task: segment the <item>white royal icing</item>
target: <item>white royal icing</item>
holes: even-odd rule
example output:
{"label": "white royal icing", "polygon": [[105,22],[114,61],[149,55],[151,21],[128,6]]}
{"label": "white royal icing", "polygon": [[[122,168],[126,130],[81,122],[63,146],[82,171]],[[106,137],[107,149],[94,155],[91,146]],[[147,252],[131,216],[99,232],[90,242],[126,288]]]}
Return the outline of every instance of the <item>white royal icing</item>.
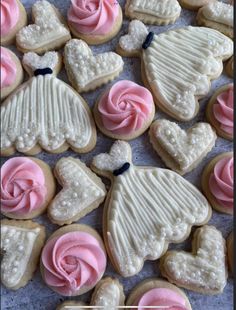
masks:
{"label": "white royal icing", "polygon": [[177,165],[181,171],[185,171],[197,161],[201,158],[207,154],[214,145],[217,138],[215,132],[212,128],[208,123],[198,123],[187,131],[181,129],[176,123],[164,119],[162,120],[158,120],[153,123],[152,127],[155,128],[152,132],[151,138],[151,142],[155,145],[156,140],[172,158],[172,159]]}
{"label": "white royal icing", "polygon": [[199,228],[198,235],[197,250],[196,255],[184,252],[167,252],[171,254],[165,258],[164,262],[165,268],[173,281],[193,290],[199,290],[214,293],[221,293],[223,290],[227,282],[227,278],[225,245],[225,241],[220,231],[218,231],[214,226],[206,226]]}
{"label": "white royal icing", "polygon": [[40,228],[30,229],[21,228],[16,226],[10,226],[3,224],[1,226],[1,251],[3,251],[3,256],[1,264],[1,280],[4,285],[9,288],[15,287],[21,280],[27,270],[28,263],[31,255],[34,244],[40,232]]}
{"label": "white royal icing", "polygon": [[[69,220],[76,216],[79,213],[83,212],[98,200],[105,196],[106,192],[105,187],[99,178],[87,167],[78,159],[68,158],[63,158],[59,160],[56,166],[57,176],[63,188],[60,192],[54,199],[52,203],[49,208],[49,213],[52,218],[57,221],[64,221]],[[94,179],[90,178],[92,173],[93,178]]]}
{"label": "white royal icing", "polygon": [[52,70],[55,68],[59,61],[58,53],[56,52],[48,52],[46,53],[42,56],[40,56],[33,52],[29,52],[23,55],[23,63],[29,67],[34,71],[34,70],[39,69],[51,68]]}
{"label": "white royal icing", "polygon": [[53,42],[61,40],[65,38],[65,43],[70,37],[70,32],[61,22],[54,7],[47,1],[41,0],[35,3],[32,8],[32,12],[35,20],[34,21],[35,23],[27,26],[23,28],[18,32],[17,37],[17,43],[22,47],[26,49],[34,49],[39,48],[43,46],[48,45]]}
{"label": "white royal icing", "polygon": [[121,299],[120,289],[117,284],[115,280],[111,282],[104,282],[98,290],[94,299],[94,306],[93,310],[97,310],[99,309],[95,306],[101,307],[105,310],[115,310],[118,308],[116,307],[120,305],[120,297]]}
{"label": "white royal icing", "polygon": [[117,54],[113,52],[108,52],[94,56],[93,55],[92,51],[86,43],[82,40],[72,39],[66,44],[65,49],[65,64],[70,73],[72,73],[73,78],[80,89],[85,88],[96,80],[114,76],[118,74],[123,68],[123,61],[121,57]]}
{"label": "white royal icing", "polygon": [[[123,276],[132,276],[138,273],[142,268],[145,259],[157,260],[166,249],[167,243],[183,241],[188,235],[191,226],[196,225],[200,225],[208,219],[210,212],[210,207],[207,201],[197,188],[176,173],[169,170],[151,167],[137,167],[131,164],[130,168],[113,180],[111,194],[109,197],[107,213],[106,238],[113,258],[120,271]],[[102,157],[96,157],[92,164],[100,169],[103,161]],[[115,143],[117,152],[120,146]],[[110,169],[109,162],[106,170]],[[122,154],[122,147],[119,153]],[[121,164],[125,163],[126,159]]]}
{"label": "white royal icing", "polygon": [[234,19],[234,10],[233,5],[228,4],[221,2],[217,1],[208,4],[202,8],[202,12],[205,18],[212,21],[223,24],[227,26],[233,27]]}

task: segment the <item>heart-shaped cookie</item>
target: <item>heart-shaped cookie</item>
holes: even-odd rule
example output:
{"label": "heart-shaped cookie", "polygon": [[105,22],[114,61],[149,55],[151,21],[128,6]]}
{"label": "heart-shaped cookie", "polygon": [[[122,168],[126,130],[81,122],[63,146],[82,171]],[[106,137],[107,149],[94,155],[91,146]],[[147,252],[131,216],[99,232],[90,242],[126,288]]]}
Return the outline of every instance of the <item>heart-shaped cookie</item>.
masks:
{"label": "heart-shaped cookie", "polygon": [[182,175],[194,169],[214,146],[217,138],[216,133],[208,123],[198,123],[186,131],[175,123],[167,120],[162,119],[154,122],[151,127],[149,133],[151,142],[155,150],[169,168],[176,171]]}
{"label": "heart-shaped cookie", "polygon": [[61,15],[57,9],[51,4],[47,1],[43,0],[35,3],[32,8],[32,12],[34,23],[23,28],[19,31],[16,37],[16,41],[17,47],[20,51],[24,52],[33,51],[38,53],[42,53],[49,50],[57,49],[64,45],[71,37],[70,33],[68,29],[63,23],[63,19]]}
{"label": "heart-shaped cookie", "polygon": [[69,157],[67,158],[63,158],[58,161],[55,168],[55,174],[59,182],[63,188],[57,196],[53,200],[48,209],[48,213],[51,221],[59,225],[70,224],[78,220],[99,206],[104,200],[106,193],[105,187],[100,178],[95,175],[89,168],[78,159]]}
{"label": "heart-shaped cookie", "polygon": [[43,226],[31,221],[23,221],[7,220],[5,219],[1,221],[1,257],[2,255],[1,264],[1,281],[8,289],[16,290],[26,285],[28,281],[32,278],[34,272],[37,266],[41,249],[44,243],[45,237],[45,230]]}
{"label": "heart-shaped cookie", "polygon": [[163,25],[167,25],[175,22],[178,17],[179,17],[181,12],[181,8],[177,0],[127,0],[125,9],[126,15],[132,19],[137,19],[149,24]]}
{"label": "heart-shaped cookie", "polygon": [[183,251],[168,251],[163,258],[161,258],[160,268],[163,276],[164,276],[171,282],[181,287],[205,294],[217,294],[222,293],[224,288],[227,283],[227,277],[228,277],[226,261],[226,248],[225,241],[222,235],[222,233],[213,226],[204,226],[196,230],[193,241],[192,253],[188,253]]}
{"label": "heart-shaped cookie", "polygon": [[66,45],[64,51],[64,59],[65,65],[69,79],[74,88],[79,92],[84,92],[95,89],[100,86],[107,83],[117,77],[123,69],[124,64],[122,58],[114,52],[108,52],[94,56],[91,49],[89,47],[84,41],[76,39],[71,39]]}

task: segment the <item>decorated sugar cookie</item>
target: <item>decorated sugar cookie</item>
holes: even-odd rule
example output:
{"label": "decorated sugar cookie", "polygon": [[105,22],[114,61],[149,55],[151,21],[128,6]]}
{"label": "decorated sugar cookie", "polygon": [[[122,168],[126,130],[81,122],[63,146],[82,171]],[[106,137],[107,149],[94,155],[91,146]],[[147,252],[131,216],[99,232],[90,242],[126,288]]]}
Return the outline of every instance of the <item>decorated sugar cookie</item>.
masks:
{"label": "decorated sugar cookie", "polygon": [[33,4],[32,11],[32,16],[34,23],[27,26],[23,28],[17,33],[16,40],[17,48],[21,51],[25,53],[30,51],[38,53],[43,53],[49,50],[53,50],[58,49],[64,45],[71,37],[70,33],[67,27],[64,23],[63,18],[59,12],[50,2],[43,0],[39,0]]}
{"label": "decorated sugar cookie", "polygon": [[43,149],[51,153],[56,153],[65,152],[70,146],[74,151],[82,153],[90,151],[96,145],[96,130],[92,115],[87,104],[80,95],[76,92],[68,85],[54,76],[59,72],[61,61],[59,55],[55,52],[49,52],[41,57],[34,53],[28,53],[24,55],[23,64],[25,68],[32,77],[9,97],[5,101],[1,107],[1,151],[3,155],[10,155],[17,151],[32,155],[38,153]]}
{"label": "decorated sugar cookie", "polygon": [[162,275],[168,279],[172,283],[184,288],[204,294],[213,295],[222,293],[227,283],[227,279],[228,275],[227,271],[226,254],[226,248],[225,241],[222,235],[222,233],[213,226],[204,226],[197,229],[194,235],[192,246],[192,253],[188,253],[183,251],[168,251],[161,260],[160,267]]}
{"label": "decorated sugar cookie", "polygon": [[215,146],[215,142],[217,137],[214,130],[212,128],[208,123],[198,123],[186,131],[182,129],[176,123],[163,119],[161,119],[154,122],[151,127],[149,132],[150,140],[155,150],[165,163],[167,167],[168,167],[182,175],[194,169],[211,150]]}
{"label": "decorated sugar cookie", "polygon": [[16,219],[31,219],[43,213],[54,195],[56,187],[54,178],[50,168],[46,163],[36,158],[24,157],[14,157],[5,162],[1,168],[1,189],[0,193],[1,203],[1,213],[8,217]]}
{"label": "decorated sugar cookie", "polygon": [[4,99],[13,91],[20,85],[23,80],[23,71],[20,60],[18,58],[12,51],[6,48],[2,47],[0,47],[0,55],[1,59],[0,63],[1,67],[0,77],[1,83],[1,100]]}
{"label": "decorated sugar cookie", "polygon": [[[118,305],[119,306],[124,306],[124,302],[125,298],[122,285],[120,284],[118,280],[110,278],[107,277],[100,281],[97,285],[91,299],[90,307],[94,306],[93,310],[94,310],[98,309],[95,307],[105,307],[102,309],[107,309],[112,310],[116,310]],[[87,305],[81,302],[73,301],[67,301],[62,304],[58,306],[56,310],[69,310],[73,308],[71,307],[80,307],[81,310],[87,309],[82,307]]]}
{"label": "decorated sugar cookie", "polygon": [[92,45],[97,44],[101,44],[106,42],[110,40],[118,34],[122,25],[122,10],[120,6],[118,1],[114,0],[71,0],[71,5],[69,9],[67,14],[69,27],[74,36],[83,40]]}
{"label": "decorated sugar cookie", "polygon": [[217,0],[178,0],[182,7],[183,7],[190,10],[197,10],[201,8],[203,6],[214,2]]}
{"label": "decorated sugar cookie", "polygon": [[216,90],[209,102],[206,111],[206,115],[208,120],[216,130],[217,134],[222,137],[231,141],[233,140],[234,130],[234,84],[228,84],[223,86]]}
{"label": "decorated sugar cookie", "polygon": [[122,276],[127,277],[137,274],[142,268],[145,260],[155,260],[162,256],[167,250],[169,243],[177,243],[181,242],[187,238],[193,225],[201,225],[208,222],[211,216],[211,209],[207,201],[200,191],[178,174],[170,170],[152,167],[137,167],[132,164],[132,155],[130,146],[127,142],[121,141],[116,141],[112,147],[109,154],[101,154],[94,157],[92,164],[92,168],[95,172],[112,180],[112,186],[106,200],[104,218],[104,238],[110,258],[115,268]]}
{"label": "decorated sugar cookie", "polygon": [[227,240],[227,245],[228,261],[229,269],[232,276],[234,276],[234,235],[233,230],[228,237]]}
{"label": "decorated sugar cookie", "polygon": [[160,309],[183,310],[190,310],[192,309],[188,298],[184,292],[174,285],[169,283],[169,282],[154,278],[152,279],[148,279],[143,281],[133,289],[126,302],[127,306],[137,307],[141,310],[147,309],[147,307],[152,307],[156,306]]}
{"label": "decorated sugar cookie", "polygon": [[[130,23],[128,35],[121,37],[118,46],[118,52],[124,56],[140,56],[142,60],[142,76],[145,83],[152,91],[156,104],[165,112],[174,118],[181,121],[189,121],[197,115],[199,108],[199,104],[198,100],[206,95],[210,89],[210,80],[218,78],[222,72],[223,67],[222,62],[230,58],[233,53],[233,41],[219,32],[209,28],[188,26],[188,27],[172,30],[156,35],[152,32],[148,32],[147,28],[139,21],[135,20]],[[189,45],[191,48],[194,52],[189,52]]]}
{"label": "decorated sugar cookie", "polygon": [[32,278],[37,266],[41,250],[43,246],[45,238],[45,229],[43,226],[31,221],[23,221],[7,220],[1,220],[1,283],[9,289],[16,290],[26,285]]}
{"label": "decorated sugar cookie", "polygon": [[66,45],[64,51],[64,60],[67,73],[69,79],[74,88],[79,92],[85,92],[96,89],[98,87],[111,81],[120,74],[123,69],[124,64],[122,58],[114,52],[107,52],[94,56],[92,51],[86,43],[82,40],[72,39]]}
{"label": "decorated sugar cookie", "polygon": [[145,23],[150,24],[162,25],[166,25],[174,23],[179,16],[181,12],[181,8],[178,1],[176,0],[127,0],[126,2],[125,11],[126,15],[132,19],[137,19]]}
{"label": "decorated sugar cookie", "polygon": [[234,57],[233,55],[227,63],[226,66],[226,72],[232,79],[234,75]]}
{"label": "decorated sugar cookie", "polygon": [[94,110],[95,121],[99,129],[106,135],[112,138],[117,139],[128,140],[133,139],[141,135],[150,126],[155,114],[155,107],[152,95],[148,89],[128,80],[121,80],[113,85],[110,89],[105,92],[95,105]]}
{"label": "decorated sugar cookie", "polygon": [[212,207],[218,211],[228,214],[233,214],[234,204],[234,161],[232,151],[227,153],[223,153],[219,155],[214,158],[210,162],[205,168],[202,175],[202,188]]}
{"label": "decorated sugar cookie", "polygon": [[106,189],[100,178],[95,175],[87,166],[78,159],[70,157],[66,158],[63,158],[58,161],[55,168],[55,175],[63,188],[57,195],[49,206],[48,213],[50,219],[55,223],[59,225],[70,224],[78,220],[99,206],[105,198],[106,194]]}
{"label": "decorated sugar cookie", "polygon": [[197,21],[198,25],[209,27],[217,30],[223,33],[233,39],[234,35],[234,11],[233,13],[234,8],[233,5],[218,1],[214,1],[206,5],[199,9],[197,17]]}
{"label": "decorated sugar cookie", "polygon": [[95,230],[85,225],[74,224],[62,227],[53,233],[47,241],[43,249],[41,257],[41,270],[42,276],[46,284],[57,293],[66,296],[75,296],[84,294],[93,288],[101,279],[106,269],[106,254],[102,239]]}
{"label": "decorated sugar cookie", "polygon": [[1,45],[6,46],[14,43],[16,34],[19,30],[27,24],[27,15],[24,7],[19,0],[1,0],[0,6],[1,20]]}

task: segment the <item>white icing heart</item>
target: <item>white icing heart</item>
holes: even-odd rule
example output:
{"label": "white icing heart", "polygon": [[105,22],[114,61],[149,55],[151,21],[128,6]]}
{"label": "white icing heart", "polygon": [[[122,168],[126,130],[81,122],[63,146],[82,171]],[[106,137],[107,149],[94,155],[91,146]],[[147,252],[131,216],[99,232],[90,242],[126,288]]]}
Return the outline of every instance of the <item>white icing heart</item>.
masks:
{"label": "white icing heart", "polygon": [[[184,173],[196,162],[203,158],[211,149],[214,145],[217,137],[214,130],[212,128],[208,123],[198,123],[191,128],[187,131],[181,129],[176,123],[164,119],[162,120],[158,120],[153,123],[151,127],[150,134],[151,142],[156,150],[159,151],[158,144],[156,147],[156,143],[160,144],[164,151],[168,153],[173,161],[177,171]],[[168,160],[164,160],[166,159],[164,154],[160,154],[163,158],[164,161],[168,164]]]}
{"label": "white icing heart", "polygon": [[230,27],[233,27],[234,19],[234,10],[233,5],[217,1],[215,1],[204,6],[201,10],[201,11],[205,18],[207,18],[207,19],[221,24],[226,25]]}
{"label": "white icing heart", "polygon": [[32,68],[33,71],[39,69],[51,68],[52,70],[55,68],[59,61],[58,53],[56,52],[48,52],[46,53],[42,56],[40,56],[33,52],[29,52],[23,55],[23,63],[29,67]]}
{"label": "white icing heart", "polygon": [[98,204],[102,202],[105,197],[106,193],[105,187],[100,179],[87,167],[78,159],[70,158],[63,158],[59,160],[56,166],[56,170],[59,181],[63,188],[60,192],[54,199],[49,207],[49,212],[50,216],[54,221],[58,221],[64,223],[71,220],[79,214],[86,215],[86,209],[90,209],[94,205],[98,206]]}
{"label": "white icing heart", "polygon": [[[74,80],[77,86],[78,90],[88,90],[90,86],[95,82],[97,87],[103,84],[102,79],[106,81],[115,77],[123,70],[123,61],[121,57],[117,54],[113,52],[108,52],[94,56],[90,48],[85,42],[81,40],[73,39],[68,42],[65,47],[64,58],[66,67],[69,77]],[[90,87],[94,88],[93,86]],[[101,82],[98,81],[101,80]]]}
{"label": "white icing heart", "polygon": [[218,231],[214,226],[205,226],[200,228],[195,232],[196,236],[195,237],[196,241],[195,250],[196,253],[192,254],[185,252],[169,251],[163,260],[163,264],[166,276],[173,282],[188,289],[208,294],[215,294],[222,293],[224,288],[227,283],[226,255],[225,242],[220,231]]}

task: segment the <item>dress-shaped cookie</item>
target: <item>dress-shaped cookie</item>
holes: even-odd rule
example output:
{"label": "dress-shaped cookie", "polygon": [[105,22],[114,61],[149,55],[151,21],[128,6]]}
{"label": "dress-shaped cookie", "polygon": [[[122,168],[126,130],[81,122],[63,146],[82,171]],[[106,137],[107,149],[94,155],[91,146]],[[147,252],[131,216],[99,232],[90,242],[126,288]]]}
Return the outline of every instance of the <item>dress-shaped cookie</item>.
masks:
{"label": "dress-shaped cookie", "polygon": [[129,30],[129,34],[120,38],[118,48],[118,52],[125,56],[139,56],[142,60],[142,75],[144,83],[150,88],[154,96],[154,99],[158,107],[171,116],[180,121],[189,121],[197,115],[199,108],[198,100],[206,95],[210,89],[210,80],[218,78],[221,74],[223,69],[222,61],[229,59],[233,53],[233,41],[219,32],[209,28],[188,26],[188,27],[172,30],[156,35],[152,32],[148,32],[144,24],[139,21],[135,20],[130,23]]}
{"label": "dress-shaped cookie", "polygon": [[173,242],[176,243],[181,242],[187,238],[193,225],[201,225],[207,222],[211,216],[211,209],[205,197],[201,194],[199,190],[175,172],[169,170],[152,167],[137,167],[132,164],[131,148],[127,142],[116,141],[109,154],[100,154],[93,159],[92,168],[97,173],[112,179],[112,186],[106,200],[104,216],[104,237],[107,247],[108,253],[115,268],[122,276],[127,277],[137,274],[142,268],[145,260],[155,260],[162,256],[167,250],[169,243]]}
{"label": "dress-shaped cookie", "polygon": [[70,146],[74,151],[83,153],[91,150],[96,145],[96,128],[89,108],[83,98],[68,85],[62,81],[56,78],[55,74],[59,72],[61,60],[56,52],[49,52],[41,57],[34,53],[28,53],[24,55],[23,62],[24,67],[32,77],[15,92],[5,100],[1,107],[1,151],[3,155],[10,155],[16,151],[32,155],[38,153],[43,149],[49,152],[54,153],[64,152]]}

